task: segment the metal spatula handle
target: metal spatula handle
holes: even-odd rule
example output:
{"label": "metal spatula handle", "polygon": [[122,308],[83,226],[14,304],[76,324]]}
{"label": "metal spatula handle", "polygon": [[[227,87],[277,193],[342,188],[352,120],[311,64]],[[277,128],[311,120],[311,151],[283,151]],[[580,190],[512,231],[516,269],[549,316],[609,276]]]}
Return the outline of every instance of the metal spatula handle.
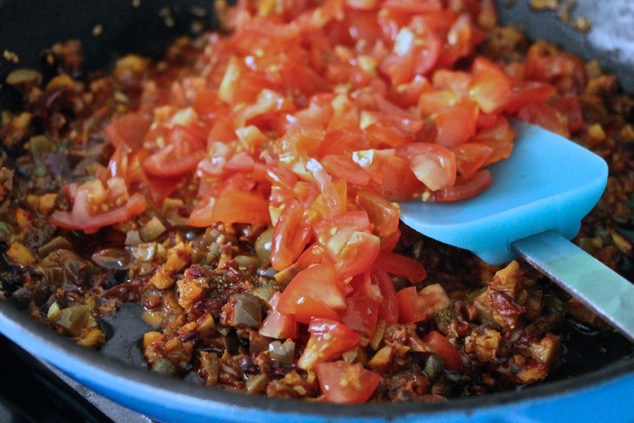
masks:
{"label": "metal spatula handle", "polygon": [[514,242],[511,247],[528,262],[600,316],[629,339],[634,342],[634,285],[577,246],[553,231],[547,231]]}

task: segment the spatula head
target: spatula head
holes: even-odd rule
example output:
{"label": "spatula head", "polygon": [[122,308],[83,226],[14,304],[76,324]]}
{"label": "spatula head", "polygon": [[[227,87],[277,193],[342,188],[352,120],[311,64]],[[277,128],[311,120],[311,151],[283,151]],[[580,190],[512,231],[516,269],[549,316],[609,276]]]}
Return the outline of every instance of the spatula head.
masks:
{"label": "spatula head", "polygon": [[499,264],[517,257],[510,246],[514,241],[552,229],[570,240],[578,233],[581,220],[597,203],[607,183],[608,168],[604,160],[588,150],[560,136],[533,125],[519,122],[514,125],[518,133],[513,152],[510,158],[490,166],[493,181],[485,192],[473,198],[453,203],[434,203],[415,201],[401,202],[401,221],[421,233],[444,243],[472,251],[486,262],[493,264]]}

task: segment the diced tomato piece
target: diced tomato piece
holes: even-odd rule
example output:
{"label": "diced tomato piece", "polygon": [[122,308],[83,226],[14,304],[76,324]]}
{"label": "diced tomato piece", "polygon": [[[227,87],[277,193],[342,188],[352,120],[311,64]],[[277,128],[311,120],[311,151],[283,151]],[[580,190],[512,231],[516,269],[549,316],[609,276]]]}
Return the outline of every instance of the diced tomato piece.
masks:
{"label": "diced tomato piece", "polygon": [[476,133],[476,126],[478,119],[479,111],[475,103],[469,101],[465,101],[442,110],[435,115],[434,120],[437,130],[437,134],[435,142],[440,145],[449,148],[465,143]]}
{"label": "diced tomato piece", "polygon": [[506,108],[509,113],[516,113],[526,104],[534,102],[546,102],[556,94],[556,88],[552,85],[536,81],[525,81],[513,85],[511,97],[508,102]]}
{"label": "diced tomato piece", "polygon": [[397,148],[397,154],[410,162],[411,169],[419,180],[432,191],[452,186],[456,177],[456,164],[455,155],[451,151],[440,145],[429,143],[413,143]]}
{"label": "diced tomato piece", "polygon": [[141,112],[129,112],[110,122],[104,129],[104,133],[108,139],[116,148],[122,145],[126,145],[134,151],[142,147],[144,138],[150,127],[151,121],[145,113]]}
{"label": "diced tomato piece", "polygon": [[91,214],[90,212],[91,204],[91,191],[84,186],[77,187],[73,207],[71,212],[56,210],[52,213],[50,220],[51,224],[68,229],[82,230],[86,233],[94,233],[103,227],[124,222],[144,211],[146,207],[146,202],[144,197],[138,193],[131,195],[122,206],[116,208],[112,208],[107,211]]}
{"label": "diced tomato piece", "polygon": [[296,320],[302,323],[309,323],[312,317],[322,317],[334,320],[339,320],[338,310],[342,310],[347,306],[340,286],[342,282],[331,264],[317,264],[301,271],[295,276],[281,294],[277,309],[283,313],[294,315]]}
{"label": "diced tomato piece", "polygon": [[169,145],[146,158],[143,164],[144,170],[151,175],[162,177],[174,177],[195,170],[199,162],[206,157],[206,153],[202,151],[198,151],[191,154],[180,157],[174,157],[175,146]]}
{"label": "diced tomato piece", "polygon": [[423,343],[433,352],[441,357],[446,369],[454,371],[459,371],[464,368],[460,353],[454,345],[442,334],[434,330],[432,330],[422,338]]}
{"label": "diced tomato piece", "polygon": [[416,284],[424,280],[427,276],[426,269],[422,263],[410,257],[392,252],[381,252],[377,259],[377,264],[390,274],[403,277],[413,284]]}
{"label": "diced tomato piece", "polygon": [[416,287],[413,286],[405,288],[397,292],[397,296],[399,307],[399,320],[404,323],[412,323],[426,321],[431,318],[436,312],[449,306],[450,302],[448,297],[441,285],[437,284],[425,286],[420,292],[416,292]]}
{"label": "diced tomato piece", "polygon": [[539,126],[545,129],[558,134],[566,138],[570,138],[570,133],[566,116],[549,104],[534,102],[527,104],[520,109],[517,115],[519,119]]}
{"label": "diced tomato piece", "polygon": [[436,65],[440,56],[442,47],[442,42],[438,34],[430,28],[425,28],[425,25],[421,19],[416,29],[405,27],[401,28],[396,36],[392,52],[385,57],[379,66],[379,70],[390,78],[393,85],[397,85],[411,81],[417,75],[426,76]]}
{"label": "diced tomato piece", "polygon": [[317,160],[310,158],[306,164],[306,168],[311,174],[315,180],[326,205],[330,213],[340,213],[345,210],[344,205],[336,190],[331,177]]}
{"label": "diced tomato piece", "polygon": [[292,264],[300,255],[310,240],[311,232],[311,228],[303,221],[303,211],[301,206],[295,199],[285,204],[282,212],[274,227],[271,250],[271,262],[274,268],[278,270],[283,270]]}
{"label": "diced tomato piece", "polygon": [[379,310],[379,317],[386,321],[388,323],[396,323],[399,319],[399,308],[398,299],[394,284],[387,272],[377,265],[374,265],[371,270],[370,276],[372,281],[378,285],[382,298]]}
{"label": "diced tomato piece", "polygon": [[478,104],[482,111],[486,113],[495,113],[504,109],[511,98],[513,93],[511,89],[512,85],[511,79],[498,67],[487,59],[478,56],[474,61],[472,68],[473,78],[469,86],[469,92],[470,98]]}
{"label": "diced tomato piece", "polygon": [[454,186],[442,189],[434,192],[433,199],[438,202],[446,202],[457,201],[473,197],[483,192],[490,184],[492,180],[490,172],[488,169],[480,169],[473,174],[466,178],[459,178]]}
{"label": "diced tomato piece", "polygon": [[424,185],[417,177],[414,173],[409,161],[404,158],[396,156],[393,154],[375,154],[374,162],[368,169],[372,179],[370,185],[371,188],[390,201],[408,200],[424,189]]}
{"label": "diced tomato piece", "polygon": [[212,216],[212,221],[220,221],[228,224],[237,223],[266,224],[270,223],[269,204],[268,200],[255,192],[231,191],[223,194],[217,199],[213,207]]}
{"label": "diced tomato piece", "polygon": [[361,186],[365,186],[369,184],[370,178],[368,172],[363,169],[348,156],[341,154],[334,155],[333,153],[322,158],[321,162],[324,168],[328,173],[336,178],[344,178],[347,182]]}
{"label": "diced tomato piece", "polygon": [[353,211],[327,217],[314,228],[319,241],[324,247],[326,253],[336,265],[337,272],[343,277],[353,276],[364,271],[375,261],[380,249],[380,239],[371,233],[371,227],[367,213],[360,211]]}
{"label": "diced tomato piece", "polygon": [[310,322],[308,330],[311,335],[304,351],[298,360],[298,367],[307,370],[313,369],[316,364],[330,361],[339,355],[349,350],[359,343],[360,337],[357,333],[342,323],[324,318],[313,318]]}
{"label": "diced tomato piece", "polygon": [[537,42],[530,47],[526,55],[525,64],[525,78],[528,80],[534,80],[549,83],[556,85],[562,84],[564,88],[568,90],[573,89],[578,93],[582,93],[585,88],[588,79],[584,62],[577,56],[570,53],[560,51],[556,46],[543,42]]}
{"label": "diced tomato piece", "polygon": [[339,313],[342,321],[345,325],[367,337],[370,338],[375,334],[378,318],[379,304],[358,293],[354,293],[346,298],[346,308]]}
{"label": "diced tomato piece", "polygon": [[457,171],[460,176],[464,178],[468,178],[487,163],[494,150],[491,146],[475,142],[470,142],[454,147],[452,150],[456,157],[456,161]]}
{"label": "diced tomato piece", "polygon": [[516,132],[505,117],[500,115],[493,126],[481,130],[471,139],[470,143],[476,143],[485,145],[493,149],[493,151],[483,165],[483,167],[510,156],[513,146],[513,142],[516,136]]}
{"label": "diced tomato piece", "polygon": [[366,369],[359,363],[354,364],[343,361],[338,361],[327,363],[318,363],[315,367],[321,390],[326,401],[333,403],[347,404],[354,403],[364,403],[370,398],[376,389],[380,381],[381,377],[376,373]]}

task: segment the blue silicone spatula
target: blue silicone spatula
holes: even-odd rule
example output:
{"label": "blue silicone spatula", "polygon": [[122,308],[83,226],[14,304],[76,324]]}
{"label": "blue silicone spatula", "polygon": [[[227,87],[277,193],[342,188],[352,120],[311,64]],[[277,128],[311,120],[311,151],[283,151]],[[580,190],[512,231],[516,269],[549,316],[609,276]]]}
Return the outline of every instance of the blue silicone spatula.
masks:
{"label": "blue silicone spatula", "polygon": [[582,219],[597,203],[607,183],[608,168],[604,160],[588,150],[562,137],[533,125],[519,122],[515,124],[518,134],[512,156],[489,167],[494,180],[485,192],[473,198],[453,203],[436,203],[416,201],[401,202],[401,220],[415,230],[438,241],[472,251],[489,264],[500,264],[520,256],[595,312],[629,339],[634,341],[634,285],[569,241],[578,233]]}

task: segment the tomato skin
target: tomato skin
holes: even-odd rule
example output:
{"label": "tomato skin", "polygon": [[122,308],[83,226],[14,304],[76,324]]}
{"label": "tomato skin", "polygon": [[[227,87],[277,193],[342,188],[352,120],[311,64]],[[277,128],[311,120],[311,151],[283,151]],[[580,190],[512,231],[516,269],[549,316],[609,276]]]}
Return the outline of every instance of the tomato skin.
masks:
{"label": "tomato skin", "polygon": [[298,360],[298,367],[306,370],[310,370],[318,363],[327,362],[357,345],[360,340],[360,336],[354,331],[342,323],[324,318],[313,318],[310,322],[308,330],[311,335],[304,351]]}
{"label": "tomato skin", "polygon": [[483,192],[490,185],[492,180],[490,172],[488,169],[480,169],[467,178],[461,178],[454,186],[442,189],[433,193],[433,197],[434,201],[441,202],[448,202],[457,201],[473,197]]}
{"label": "tomato skin", "polygon": [[388,323],[395,323],[399,321],[399,306],[398,299],[394,284],[387,272],[381,267],[377,265],[374,265],[371,270],[370,276],[372,280],[379,288],[382,298],[379,310],[379,317],[386,321]]}
{"label": "tomato skin", "polygon": [[433,352],[439,355],[443,360],[445,368],[452,371],[461,371],[464,367],[460,354],[456,347],[442,334],[434,330],[432,330],[422,338],[423,343]]}
{"label": "tomato skin", "polygon": [[271,251],[271,263],[276,270],[282,270],[291,265],[302,252],[308,243],[311,234],[310,227],[303,222],[303,212],[299,203],[295,200],[292,200],[287,203],[274,228]]}
{"label": "tomato skin", "polygon": [[398,231],[399,223],[400,209],[398,205],[388,201],[383,197],[369,190],[360,190],[355,197],[355,203],[363,210],[367,213],[369,220],[372,225],[373,232],[383,238],[389,237]]}
{"label": "tomato skin", "polygon": [[341,282],[333,266],[329,264],[318,264],[300,271],[291,281],[281,294],[277,308],[280,312],[294,315],[297,321],[303,323],[310,323],[311,318],[321,317],[333,320],[339,320],[338,310],[346,308],[346,302],[340,286]]}
{"label": "tomato skin", "polygon": [[377,264],[390,274],[405,277],[411,284],[416,284],[424,280],[427,276],[426,270],[423,264],[413,258],[392,252],[381,252],[377,259]]}
{"label": "tomato skin", "polygon": [[50,217],[51,224],[68,229],[81,230],[88,234],[97,232],[100,228],[127,221],[132,217],[141,213],[145,210],[146,206],[145,198],[140,194],[136,193],[129,197],[124,205],[106,212],[92,215],[88,212],[88,198],[90,194],[87,190],[79,187],[76,193],[73,208],[71,212],[55,210]]}
{"label": "tomato skin", "polygon": [[343,404],[362,403],[367,401],[372,395],[376,389],[380,381],[381,377],[376,373],[366,369],[359,363],[354,364],[343,361],[325,363],[318,363],[315,367],[321,390],[327,402]]}
{"label": "tomato skin", "polygon": [[429,320],[439,310],[449,306],[449,299],[443,288],[438,284],[433,284],[425,287],[418,293],[415,286],[405,288],[397,292],[397,296],[399,307],[399,321],[403,323],[414,323]]}

